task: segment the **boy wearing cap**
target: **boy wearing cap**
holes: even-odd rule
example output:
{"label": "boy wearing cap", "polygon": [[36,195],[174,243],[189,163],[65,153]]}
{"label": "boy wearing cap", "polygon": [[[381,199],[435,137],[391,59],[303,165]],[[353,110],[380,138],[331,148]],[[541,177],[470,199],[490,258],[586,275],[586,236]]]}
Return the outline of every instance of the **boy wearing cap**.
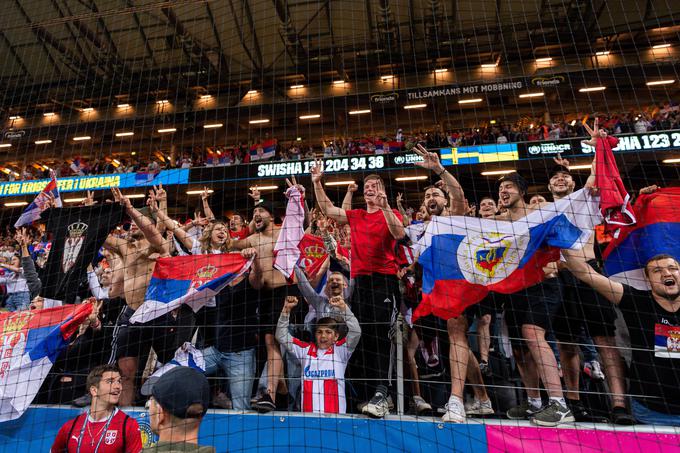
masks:
{"label": "boy wearing cap", "polygon": [[335,413],[342,414],[346,413],[345,383],[344,375],[349,360],[361,337],[361,329],[357,320],[346,304],[341,296],[332,296],[328,302],[331,306],[344,314],[348,330],[347,336],[339,341],[338,323],[334,318],[328,317],[321,318],[317,323],[315,331],[315,343],[307,343],[293,337],[288,331],[290,311],[298,305],[298,297],[288,296],[285,301],[277,326],[276,333],[277,340],[296,356],[301,363],[303,369],[302,378],[302,408],[304,412],[325,413]]}
{"label": "boy wearing cap", "polygon": [[211,392],[207,378],[200,372],[192,368],[180,366],[173,369],[162,375],[153,385],[148,405],[150,425],[153,432],[159,436],[159,440],[154,446],[146,448],[142,452],[165,453],[185,452],[210,453],[216,452],[213,446],[198,446],[198,434],[201,421],[207,410],[210,402]]}

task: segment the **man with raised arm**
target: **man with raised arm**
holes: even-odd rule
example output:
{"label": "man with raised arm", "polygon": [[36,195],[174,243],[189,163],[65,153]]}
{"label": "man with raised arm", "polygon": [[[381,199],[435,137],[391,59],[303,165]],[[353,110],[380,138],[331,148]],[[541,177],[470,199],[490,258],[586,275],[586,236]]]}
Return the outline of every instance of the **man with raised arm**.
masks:
{"label": "man with raised arm", "polygon": [[[323,162],[319,160],[311,171],[316,200],[322,212],[340,225],[349,224],[351,232],[351,277],[355,279],[355,294],[351,304],[364,332],[361,348],[355,352],[355,362],[351,369],[350,375],[361,399],[371,399],[363,408],[362,412],[373,417],[384,417],[388,412],[388,403],[389,359],[376,360],[376,352],[390,356],[391,344],[389,332],[400,304],[400,293],[397,275],[396,242],[405,236],[401,215],[388,205],[384,184],[380,176],[373,174],[364,177],[364,197],[367,209],[345,210],[334,205],[324,191],[322,182],[323,172]],[[376,384],[375,391],[369,389]]]}
{"label": "man with raised arm", "polygon": [[629,330],[632,353],[630,380],[631,407],[634,418],[640,423],[661,425],[680,426],[680,404],[677,394],[680,383],[680,298],[680,266],[677,257],[663,254],[655,256],[648,260],[644,269],[645,279],[650,289],[646,291],[636,289],[610,279],[598,273],[586,260],[582,253],[564,250],[566,264],[575,277],[590,286],[603,297],[620,308]]}
{"label": "man with raised arm", "polygon": [[[168,255],[169,245],[155,226],[155,222],[135,209],[128,198],[122,195],[119,189],[112,189],[115,200],[121,204],[132,221],[131,229],[125,239],[110,235],[105,242],[104,247],[120,255],[125,276],[123,286],[126,305],[116,320],[110,363],[118,362],[121,373],[123,385],[120,400],[122,406],[133,405],[136,395],[135,380],[140,358],[146,357],[152,345],[160,362],[166,362],[172,359],[177,348],[191,337],[193,322],[193,315],[190,308],[185,307],[144,324],[131,324],[130,319],[135,312],[144,302],[146,293],[157,259]],[[165,191],[161,188],[155,193],[156,199],[164,199]]]}

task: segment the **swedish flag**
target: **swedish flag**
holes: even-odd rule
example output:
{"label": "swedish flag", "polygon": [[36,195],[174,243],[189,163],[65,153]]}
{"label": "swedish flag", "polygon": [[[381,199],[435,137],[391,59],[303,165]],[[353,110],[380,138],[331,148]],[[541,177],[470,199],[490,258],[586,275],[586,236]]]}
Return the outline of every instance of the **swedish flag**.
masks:
{"label": "swedish flag", "polygon": [[448,166],[453,165],[466,164],[489,163],[507,161],[513,161],[519,159],[517,144],[491,144],[487,145],[472,146],[457,148],[444,148],[440,149],[440,159],[443,165]]}

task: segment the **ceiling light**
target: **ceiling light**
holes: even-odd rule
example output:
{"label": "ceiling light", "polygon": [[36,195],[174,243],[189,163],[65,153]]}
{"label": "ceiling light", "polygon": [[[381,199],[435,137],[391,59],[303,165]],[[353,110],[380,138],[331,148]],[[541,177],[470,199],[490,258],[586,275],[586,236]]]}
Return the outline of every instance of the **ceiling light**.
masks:
{"label": "ceiling light", "polygon": [[583,170],[590,169],[592,168],[592,164],[585,164],[581,165],[571,165],[569,166],[569,170]]}
{"label": "ceiling light", "polygon": [[203,94],[205,95],[201,95],[200,98],[202,100],[207,100],[212,99],[212,95],[208,94]]}
{"label": "ceiling light", "polygon": [[12,120],[17,120],[21,119],[21,116],[15,115],[13,116],[9,116],[9,119]]}
{"label": "ceiling light", "polygon": [[269,123],[270,120],[268,119],[259,119],[255,120],[251,120],[250,119],[249,124],[260,124]]}
{"label": "ceiling light", "polygon": [[258,93],[258,91],[256,90],[250,90],[245,94],[250,95],[254,95]]}
{"label": "ceiling light", "polygon": [[488,63],[484,64],[481,64],[481,68],[488,69],[492,69],[497,67],[497,64],[495,63]]}
{"label": "ceiling light", "polygon": [[352,115],[366,114],[371,113],[371,110],[369,109],[365,109],[363,110],[357,110],[349,111],[349,114]]}
{"label": "ceiling light", "polygon": [[471,98],[473,99],[469,99],[459,100],[458,103],[461,104],[475,103],[482,102],[482,99],[480,98]]}
{"label": "ceiling light", "polygon": [[9,143],[0,143],[0,148],[7,148],[13,146]]}
{"label": "ceiling light", "polygon": [[672,158],[668,159],[665,159],[661,162],[668,164],[680,163],[680,158]]}
{"label": "ceiling light", "polygon": [[42,116],[47,117],[52,117],[56,114],[53,112],[46,112],[42,114],[44,115]]}
{"label": "ceiling light", "polygon": [[544,92],[537,92],[535,93],[528,93],[520,94],[519,97],[522,98],[544,97]]}
{"label": "ceiling light", "polygon": [[538,58],[534,61],[537,63],[543,63],[550,62],[552,61],[552,57],[545,57],[541,58]]}
{"label": "ceiling light", "polygon": [[311,119],[316,119],[321,117],[321,115],[319,114],[312,114],[308,115],[303,115],[298,118],[302,120]]}
{"label": "ceiling light", "polygon": [[35,141],[36,146],[37,145],[46,144],[52,143],[52,140],[48,139],[44,139],[46,140],[39,140]]}
{"label": "ceiling light", "polygon": [[84,201],[87,198],[81,197],[79,198],[64,198],[62,201],[65,203],[76,203]]}
{"label": "ceiling light", "polygon": [[337,80],[333,81],[333,84],[336,85],[340,85],[345,83],[345,81],[343,80]]}
{"label": "ceiling light", "polygon": [[654,86],[663,85],[672,84],[676,81],[673,79],[667,79],[665,80],[651,81],[646,83],[647,86]]}
{"label": "ceiling light", "polygon": [[22,202],[8,202],[3,205],[6,207],[15,207],[24,206],[28,205],[28,202],[24,201],[20,201]]}
{"label": "ceiling light", "polygon": [[662,44],[655,45],[651,48],[655,49],[658,49],[667,48],[671,47],[671,44],[667,43]]}
{"label": "ceiling light", "polygon": [[384,81],[390,80],[394,78],[394,75],[383,75],[385,76],[381,76],[381,80]]}
{"label": "ceiling light", "polygon": [[610,51],[600,51],[595,53],[596,56],[606,56],[610,54]]}
{"label": "ceiling light", "polygon": [[412,181],[416,181],[425,180],[429,178],[428,176],[411,176],[407,177],[399,177],[395,178],[395,181],[402,182]]}
{"label": "ceiling light", "polygon": [[323,185],[328,186],[341,186],[353,184],[356,182],[353,180],[343,180],[341,181],[335,181],[327,182]]}
{"label": "ceiling light", "polygon": [[146,195],[142,193],[143,194],[128,194],[124,195],[126,198],[131,199],[136,199],[145,198],[146,196]]}
{"label": "ceiling light", "polygon": [[293,85],[288,88],[292,89],[299,89],[304,88],[304,85],[300,84],[301,85]]}
{"label": "ceiling light", "polygon": [[409,105],[405,105],[404,108],[405,109],[415,109],[424,108],[428,105],[426,104],[413,104]]}
{"label": "ceiling light", "polygon": [[90,112],[94,111],[94,108],[90,107],[86,107],[88,108],[82,108],[80,111],[84,113]]}
{"label": "ceiling light", "polygon": [[498,122],[495,120],[490,120],[490,124],[493,125],[494,125]]}
{"label": "ceiling light", "polygon": [[160,105],[167,104],[169,103],[169,100],[159,100],[155,102]]}
{"label": "ceiling light", "polygon": [[77,136],[72,138],[74,139],[72,140],[77,141],[86,141],[91,139],[91,136]]}
{"label": "ceiling light", "polygon": [[165,128],[161,129],[158,129],[158,133],[171,133],[176,132],[176,128]]}
{"label": "ceiling light", "polygon": [[118,103],[117,108],[124,109],[129,108],[130,106],[130,104],[124,103],[120,104],[119,105]]}
{"label": "ceiling light", "polygon": [[502,175],[512,173],[516,171],[515,169],[510,169],[506,170],[497,170],[480,172],[482,176],[489,176]]}
{"label": "ceiling light", "polygon": [[203,127],[206,129],[210,129],[219,128],[223,127],[223,123],[215,123],[211,124],[205,124]]}
{"label": "ceiling light", "polygon": [[444,68],[438,68],[440,69],[435,69],[434,72],[437,73],[444,73],[448,72],[448,69]]}
{"label": "ceiling light", "polygon": [[116,137],[124,137],[133,136],[134,134],[134,132],[120,132],[115,134]]}
{"label": "ceiling light", "polygon": [[270,185],[268,186],[253,186],[249,188],[252,189],[256,189],[260,191],[267,190],[274,190],[278,189],[278,186],[276,185]]}
{"label": "ceiling light", "polygon": [[[203,191],[205,190],[190,190],[185,193],[188,195],[199,195],[205,192]],[[208,189],[207,193],[211,193],[215,192],[211,189]]]}
{"label": "ceiling light", "polygon": [[600,86],[596,87],[592,87],[578,89],[580,90],[578,91],[584,93],[589,92],[603,91],[607,88],[605,86]]}

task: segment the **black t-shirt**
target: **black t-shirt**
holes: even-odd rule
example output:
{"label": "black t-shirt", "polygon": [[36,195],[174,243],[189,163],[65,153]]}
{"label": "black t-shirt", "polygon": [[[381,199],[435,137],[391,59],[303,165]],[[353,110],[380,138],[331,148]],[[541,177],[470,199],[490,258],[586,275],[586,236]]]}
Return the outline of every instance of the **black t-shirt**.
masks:
{"label": "black t-shirt", "polygon": [[630,332],[632,355],[630,382],[630,393],[634,395],[644,395],[644,397],[633,397],[651,410],[666,414],[680,415],[680,309],[674,313],[666,311],[653,299],[651,291],[643,291],[624,285],[624,295],[619,305]]}
{"label": "black t-shirt", "polygon": [[216,347],[220,352],[227,353],[239,352],[257,346],[258,320],[257,310],[258,304],[257,291],[248,284],[248,276],[235,286],[226,288],[216,296],[217,312]]}
{"label": "black t-shirt", "polygon": [[78,293],[79,283],[86,278],[87,265],[92,263],[99,249],[103,244],[110,231],[122,221],[123,209],[120,205],[106,204],[93,206],[49,209],[42,214],[41,218],[46,224],[46,230],[52,234],[52,245],[48,259],[40,275],[42,285],[41,296],[73,304]]}

